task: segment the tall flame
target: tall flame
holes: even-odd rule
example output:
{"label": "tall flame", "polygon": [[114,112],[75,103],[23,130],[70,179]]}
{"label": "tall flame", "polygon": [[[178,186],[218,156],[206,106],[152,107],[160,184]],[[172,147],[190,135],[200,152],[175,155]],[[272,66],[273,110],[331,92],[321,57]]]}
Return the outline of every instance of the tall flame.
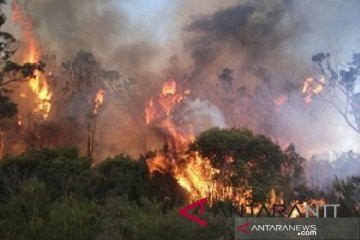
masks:
{"label": "tall flame", "polygon": [[[23,13],[20,5],[18,0],[13,0],[12,5],[12,18],[14,23],[18,23],[20,26],[21,32],[25,42],[26,46],[22,55],[22,61],[32,63],[37,63],[40,59],[41,54],[41,50],[39,46],[33,33],[33,26],[30,17]],[[35,77],[29,81],[29,86],[32,91],[36,96],[36,106],[33,112],[40,115],[45,119],[47,118],[51,109],[51,102],[52,94],[49,87],[48,83],[44,76],[38,71],[35,72]]]}

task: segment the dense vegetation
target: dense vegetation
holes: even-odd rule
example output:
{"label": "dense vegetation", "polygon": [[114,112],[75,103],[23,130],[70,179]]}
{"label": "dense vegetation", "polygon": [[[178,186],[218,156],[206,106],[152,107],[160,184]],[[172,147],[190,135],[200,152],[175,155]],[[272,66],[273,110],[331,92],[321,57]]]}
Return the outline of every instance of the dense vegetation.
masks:
{"label": "dense vegetation", "polygon": [[119,156],[105,161],[95,168],[91,170],[91,162],[86,158],[79,157],[76,149],[44,149],[40,151],[32,151],[17,157],[8,157],[2,161],[0,171],[0,239],[155,239],[177,239],[192,238],[211,239],[222,234],[220,224],[214,220],[213,227],[206,230],[198,227],[189,221],[178,216],[177,209],[173,207],[171,202],[155,200],[176,194],[180,196],[177,191],[181,192],[175,180],[169,176],[159,173],[150,178],[144,159],[135,161],[125,156]]}
{"label": "dense vegetation", "polygon": [[[44,149],[40,151],[31,151],[15,157],[7,156],[0,163],[0,239],[124,239],[129,240],[136,239],[218,239],[222,236],[227,236],[223,239],[231,239],[232,233],[232,222],[221,215],[214,217],[210,214],[206,217],[210,227],[204,228],[180,216],[177,211],[181,206],[185,205],[185,193],[170,174],[157,172],[149,175],[145,155],[136,160],[123,155],[105,160],[94,168],[88,158],[79,156],[76,149],[59,149]],[[225,148],[216,147],[216,151],[228,151],[233,146],[232,153],[236,153],[235,149],[247,143],[252,143],[253,147],[248,146],[242,150],[241,161],[254,160],[262,150],[273,151],[280,155],[272,155],[274,161],[286,161],[282,158],[293,160],[298,158],[293,148],[283,152],[266,137],[253,135],[250,131],[212,129],[199,136],[192,147],[200,150],[202,154],[210,157],[214,154],[212,145],[221,143]],[[335,191],[328,197],[338,201],[346,207],[346,217],[358,214],[355,207],[358,201],[354,198],[355,193],[359,191],[356,187],[359,181],[358,177],[347,181],[337,181]],[[289,195],[289,199],[315,197],[314,193],[301,184],[294,187],[299,194],[295,195]],[[260,178],[259,182],[254,184],[262,189],[268,185],[261,184]],[[218,157],[214,166],[218,166],[222,160]],[[216,157],[223,153],[217,152]],[[299,174],[293,174],[292,179]],[[272,168],[264,163],[267,168]]]}

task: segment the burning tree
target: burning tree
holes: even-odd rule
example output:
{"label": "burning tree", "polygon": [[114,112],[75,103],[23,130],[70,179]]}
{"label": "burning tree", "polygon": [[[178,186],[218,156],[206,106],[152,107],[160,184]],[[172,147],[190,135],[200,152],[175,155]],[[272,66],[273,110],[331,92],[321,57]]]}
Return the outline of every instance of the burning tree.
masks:
{"label": "burning tree", "polygon": [[[290,186],[288,181],[290,169],[295,163],[289,162],[287,157],[278,145],[274,144],[270,139],[262,135],[255,135],[250,130],[244,129],[225,129],[213,128],[201,134],[190,147],[191,150],[198,152],[203,159],[209,159],[210,164],[213,169],[212,180],[214,186],[218,185],[213,193],[215,199],[223,199],[222,190],[228,191],[224,198],[235,199],[241,202],[245,200],[257,202],[258,201],[274,201],[270,192],[274,191],[277,193],[284,193]],[[289,165],[289,168],[284,167]]]}
{"label": "burning tree", "polygon": [[[1,122],[0,127],[0,157],[2,157],[6,150],[7,146],[12,145],[11,149],[15,148],[15,144],[10,144],[6,141],[8,137],[6,133],[13,130],[17,131],[17,120],[9,119],[5,125],[3,121],[6,118],[10,118],[18,113],[17,104],[11,101],[9,94],[13,92],[13,88],[19,83],[29,81],[37,77],[38,73],[43,71],[44,65],[41,61],[23,61],[26,62],[21,64],[13,61],[14,55],[18,49],[19,44],[12,34],[0,30],[0,118]],[[2,11],[2,7],[5,1],[0,0],[0,29],[1,29],[6,21],[6,18]],[[5,132],[4,125],[6,129]]]}
{"label": "burning tree", "polygon": [[[261,201],[278,202],[290,200],[290,191],[297,186],[300,181],[302,159],[295,151],[294,147],[289,148],[285,153],[279,146],[263,135],[257,135],[247,129],[227,129],[213,128],[202,133],[196,137],[194,130],[194,123],[186,124],[186,117],[179,117],[182,108],[186,108],[189,98],[190,91],[179,82],[174,79],[170,79],[163,84],[162,90],[157,97],[152,97],[147,103],[145,114],[146,122],[161,132],[165,142],[163,150],[156,152],[154,156],[150,157],[147,162],[150,171],[153,175],[158,172],[171,174],[186,191],[190,200],[195,200],[206,196],[211,204],[217,201],[231,200],[237,203],[245,203],[251,201]],[[296,174],[296,180],[290,182],[292,174]]]}
{"label": "burning tree", "polygon": [[[21,64],[12,61],[12,58],[18,48],[18,43],[12,34],[6,32],[0,31],[0,119],[2,118],[11,117],[17,113],[17,105],[11,101],[7,94],[11,92],[11,88],[14,87],[13,83],[18,83],[28,81],[36,77],[36,71],[43,71],[44,64],[40,62],[29,62]],[[0,3],[0,29],[6,21],[6,16],[2,13],[1,8],[5,1],[1,0]]]}
{"label": "burning tree", "polygon": [[63,63],[62,66],[64,70],[64,75],[66,79],[65,84],[61,90],[65,95],[58,100],[60,105],[66,104],[64,110],[68,112],[63,113],[66,118],[75,120],[81,124],[85,125],[87,134],[86,141],[86,150],[88,157],[92,157],[94,153],[96,126],[100,108],[103,103],[105,91],[105,86],[104,81],[115,78],[120,75],[113,71],[107,71],[102,68],[95,58],[94,55],[88,52],[80,51],[75,57],[74,59]]}
{"label": "burning tree", "polygon": [[330,53],[318,53],[312,57],[312,60],[315,65],[317,72],[317,77],[310,77],[304,80],[304,85],[302,91],[305,97],[305,101],[309,103],[313,97],[330,105],[341,115],[348,125],[356,132],[360,134],[360,92],[359,88],[360,78],[360,53],[353,53],[351,60],[342,67],[331,57]]}

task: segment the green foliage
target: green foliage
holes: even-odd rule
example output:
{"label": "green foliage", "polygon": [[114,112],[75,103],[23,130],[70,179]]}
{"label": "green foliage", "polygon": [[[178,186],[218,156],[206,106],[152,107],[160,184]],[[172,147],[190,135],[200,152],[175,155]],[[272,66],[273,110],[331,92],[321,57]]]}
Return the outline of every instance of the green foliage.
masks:
{"label": "green foliage", "polygon": [[27,180],[32,178],[36,178],[45,183],[48,187],[52,198],[64,195],[69,195],[74,190],[77,180],[82,172],[90,168],[90,161],[85,158],[80,158],[76,149],[60,149],[44,149],[40,151],[32,151],[21,155],[17,157],[6,157],[2,163],[1,161],[0,176],[0,185],[3,192],[2,192],[0,200],[6,200],[16,191],[17,187]]}
{"label": "green foliage", "polygon": [[273,186],[277,190],[282,190],[287,187],[286,185],[280,186],[278,183],[285,177],[282,176],[281,167],[286,162],[286,157],[278,145],[273,143],[270,139],[262,135],[255,135],[248,129],[225,129],[213,128],[200,134],[190,148],[192,150],[198,151],[202,156],[210,159],[212,166],[220,170],[220,172],[216,178],[217,181],[222,181],[225,186],[230,186],[244,188],[248,186],[252,186],[254,200],[262,201],[266,200],[271,189]]}
{"label": "green foliage", "polygon": [[[233,235],[233,219],[220,214],[214,216],[212,211],[206,210],[202,218],[208,222],[209,226],[204,228],[178,214],[179,207],[184,205],[184,193],[172,175],[158,172],[149,174],[145,159],[135,160],[123,155],[107,159],[97,166],[92,166],[87,158],[79,157],[77,149],[59,148],[28,152],[16,157],[6,157],[0,164],[0,240],[35,239],[39,240],[58,239],[106,239],[123,240],[192,239],[218,239],[231,240]],[[237,175],[229,178],[232,184],[247,182],[243,178],[248,178],[259,199],[265,198],[270,187],[281,189],[288,185],[291,179],[288,175],[279,174],[275,176],[255,179],[258,173],[252,174],[248,166],[259,156],[269,150],[276,152],[265,156],[276,157],[278,147],[263,136],[257,136],[246,130],[225,130],[213,129],[209,131],[222,137],[218,139],[220,144],[229,144],[229,148],[223,147],[223,151],[230,149],[234,150],[224,154],[219,147],[213,152],[207,152],[205,147],[209,145],[216,146],[216,138],[208,143],[202,134],[192,147],[198,150],[215,161],[222,161],[211,154],[222,154],[227,157],[231,155],[237,164],[229,164],[237,169]],[[340,203],[342,207],[339,211],[339,216],[358,216],[360,195],[359,178],[352,178],[347,181],[337,181],[331,201]],[[280,153],[282,167],[293,162],[298,162],[299,158],[294,148],[289,148],[284,156]],[[293,189],[300,193],[297,199],[315,197],[317,193],[311,191],[304,185],[300,184]],[[255,152],[245,153],[243,148],[234,145],[226,138],[229,137]],[[272,164],[264,162],[256,166],[268,166]],[[218,177],[219,181],[229,179]],[[218,168],[222,163],[215,163]],[[208,144],[203,147],[204,141]],[[239,156],[238,161],[234,156]],[[266,169],[260,169],[261,173]]]}
{"label": "green foliage", "polygon": [[95,239],[95,237],[99,232],[100,225],[98,217],[101,211],[101,207],[93,202],[84,200],[79,200],[75,198],[69,198],[67,199],[61,200],[52,205],[48,218],[49,218],[48,226],[46,235],[48,236],[48,239],[56,239],[60,240],[65,239]]}
{"label": "green foliage", "polygon": [[138,199],[145,194],[145,190],[147,182],[148,176],[148,172],[147,167],[145,162],[135,161],[125,156],[119,156],[112,159],[108,159],[96,167],[98,172],[103,175],[104,180],[102,185],[106,190],[106,195],[111,196],[126,195],[132,200]]}
{"label": "green foliage", "polygon": [[150,239],[217,239],[225,233],[227,221],[222,217],[213,218],[209,215],[204,216],[211,225],[206,229],[180,216],[177,208],[171,200],[171,196],[180,189],[175,180],[170,176],[158,172],[156,176],[150,176],[144,160],[134,160],[127,156],[122,155],[105,161],[95,167],[91,167],[90,162],[85,158],[79,157],[76,149],[44,149],[40,151],[31,151],[16,157],[8,157],[0,163],[0,189],[1,193],[0,210],[0,239],[35,239],[39,240],[58,239],[117,239],[135,240]]}
{"label": "green foliage", "polygon": [[178,209],[173,209],[165,214],[162,211],[163,207],[160,204],[152,202],[146,199],[142,199],[140,206],[130,202],[125,198],[108,199],[105,209],[104,214],[102,218],[104,222],[102,224],[105,228],[101,239],[118,240],[126,239],[127,240],[140,240],[144,239],[149,240],[166,240],[199,239],[219,239],[222,235],[223,237],[227,222],[224,218],[212,218],[208,215],[203,217],[209,222],[209,226],[205,228],[200,227],[196,224],[186,219],[179,216]]}
{"label": "green foliage", "polygon": [[49,194],[47,191],[45,184],[35,179],[30,179],[21,185],[18,191],[5,206],[0,206],[0,239],[41,239],[44,233],[45,227],[47,221],[46,217],[49,206]]}

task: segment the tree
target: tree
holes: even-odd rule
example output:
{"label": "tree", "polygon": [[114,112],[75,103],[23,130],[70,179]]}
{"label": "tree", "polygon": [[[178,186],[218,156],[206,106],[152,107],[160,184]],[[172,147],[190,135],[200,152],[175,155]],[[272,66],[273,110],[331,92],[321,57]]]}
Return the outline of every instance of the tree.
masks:
{"label": "tree", "polygon": [[251,131],[247,129],[225,129],[213,128],[199,135],[195,141],[190,147],[191,150],[198,151],[201,156],[209,159],[213,168],[220,170],[215,180],[223,184],[223,186],[230,186],[234,188],[235,192],[239,189],[245,191],[251,188],[253,196],[252,197],[254,201],[263,201],[269,198],[269,195],[272,188],[276,190],[284,190],[288,185],[279,186],[280,180],[284,177],[281,173],[281,169],[286,159],[284,154],[278,145],[274,144],[271,140],[263,135],[256,135]]}
{"label": "tree", "polygon": [[40,151],[31,151],[16,157],[6,157],[0,164],[0,201],[6,201],[12,197],[16,192],[19,186],[30,179],[36,178],[46,184],[53,199],[60,196],[71,196],[75,191],[82,172],[90,169],[90,161],[86,158],[78,156],[78,151],[75,149],[44,149]]}
{"label": "tree", "polygon": [[341,206],[341,210],[339,214],[341,216],[347,217],[352,216],[360,216],[360,176],[352,176],[354,177],[350,177],[346,180],[340,180],[336,178],[333,183],[333,187],[336,195],[337,195],[338,199],[337,200]]}
{"label": "tree", "polygon": [[[8,157],[0,165],[0,239],[126,239],[183,239],[187,237],[194,239],[218,239],[224,235],[224,229],[228,229],[226,218],[220,215],[214,218],[208,210],[203,216],[209,224],[209,228],[202,228],[185,218],[179,218],[178,209],[173,205],[169,205],[167,200],[157,196],[171,194],[180,188],[176,185],[176,180],[168,176],[156,177],[153,182],[150,178],[146,163],[144,159],[137,161],[126,156],[119,156],[112,159],[107,159],[96,167],[90,168],[89,162],[78,156],[77,151],[73,149],[45,149],[41,151],[32,151],[13,158]],[[9,194],[6,190],[10,184],[13,191]],[[62,190],[71,189],[70,193]],[[156,191],[160,192],[154,197]]]}
{"label": "tree", "polygon": [[[45,66],[43,62],[33,63],[27,63],[21,64],[14,62],[11,60],[16,51],[18,47],[17,41],[11,33],[0,31],[0,119],[4,118],[11,117],[17,113],[17,105],[11,102],[10,99],[6,94],[10,93],[11,84],[15,83],[19,83],[27,81],[35,77],[37,71],[43,71]],[[0,2],[0,29],[5,24],[6,18],[2,11],[2,6],[6,1],[2,0]]]}
{"label": "tree", "polygon": [[349,62],[344,65],[337,64],[336,59],[331,57],[330,53],[318,53],[312,57],[312,61],[315,65],[319,77],[311,77],[306,79],[303,91],[309,97],[315,95],[317,99],[326,103],[333,107],[343,118],[350,127],[356,132],[360,134],[360,92],[359,88],[360,78],[360,53],[353,53],[352,57]]}
{"label": "tree", "polygon": [[117,196],[126,195],[131,200],[139,200],[143,196],[144,196],[147,189],[147,183],[149,175],[146,163],[143,161],[138,161],[134,160],[127,156],[121,155],[112,159],[108,159],[103,162],[96,167],[96,171],[103,176],[103,180],[102,184],[101,189],[105,195],[110,196]]}
{"label": "tree", "polygon": [[74,59],[67,61],[62,64],[67,81],[62,91],[68,93],[67,99],[62,99],[62,104],[67,101],[72,105],[68,106],[71,112],[66,115],[71,118],[75,119],[85,125],[87,134],[86,147],[87,156],[92,158],[93,156],[95,145],[95,140],[96,126],[99,112],[99,108],[102,103],[105,87],[104,81],[111,79],[113,81],[120,76],[116,71],[108,71],[103,69],[92,53],[83,51],[79,51]]}

